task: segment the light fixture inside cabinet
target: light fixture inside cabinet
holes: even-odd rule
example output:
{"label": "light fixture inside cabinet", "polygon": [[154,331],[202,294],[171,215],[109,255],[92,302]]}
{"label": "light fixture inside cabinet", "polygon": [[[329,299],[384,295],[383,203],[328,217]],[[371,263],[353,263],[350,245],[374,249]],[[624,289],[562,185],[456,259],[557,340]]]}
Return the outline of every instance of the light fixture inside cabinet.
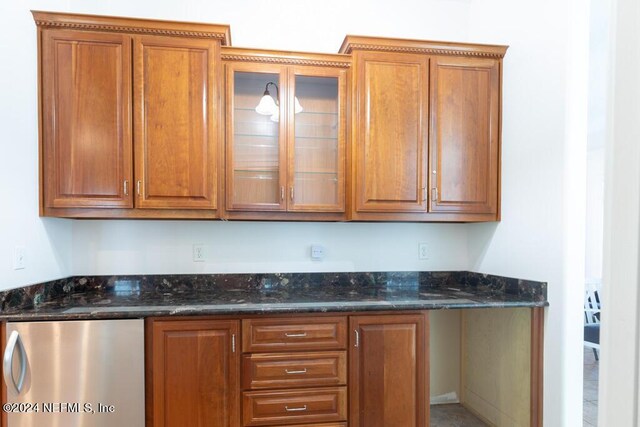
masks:
{"label": "light fixture inside cabinet", "polygon": [[[265,90],[261,99],[255,110],[258,114],[271,116],[270,119],[275,122],[279,121],[279,89],[276,83],[272,82],[268,82],[265,87]],[[294,97],[294,111],[296,115],[304,110],[297,97]],[[273,98],[269,90],[270,85],[274,85],[276,92],[276,99]]]}

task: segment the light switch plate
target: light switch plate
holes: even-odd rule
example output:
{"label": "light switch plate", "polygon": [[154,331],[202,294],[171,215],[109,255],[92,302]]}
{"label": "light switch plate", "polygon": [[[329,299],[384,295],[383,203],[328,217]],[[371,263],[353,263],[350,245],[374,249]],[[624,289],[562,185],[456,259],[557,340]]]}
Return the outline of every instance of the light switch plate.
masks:
{"label": "light switch plate", "polygon": [[14,255],[13,266],[14,270],[25,269],[26,267],[26,248],[23,246],[16,246],[14,249]]}

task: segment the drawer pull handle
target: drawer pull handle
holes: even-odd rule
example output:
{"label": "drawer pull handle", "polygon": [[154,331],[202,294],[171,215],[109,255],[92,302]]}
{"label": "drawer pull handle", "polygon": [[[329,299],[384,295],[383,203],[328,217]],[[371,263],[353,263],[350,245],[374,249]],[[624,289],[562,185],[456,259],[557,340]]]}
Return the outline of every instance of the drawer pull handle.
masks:
{"label": "drawer pull handle", "polygon": [[307,335],[307,333],[305,332],[301,333],[285,333],[285,336],[288,338],[295,338],[306,337]]}
{"label": "drawer pull handle", "polygon": [[307,369],[305,368],[301,369],[303,370],[291,370],[285,369],[285,373],[288,374],[303,374],[307,373]]}
{"label": "drawer pull handle", "polygon": [[293,412],[306,411],[307,409],[307,405],[303,405],[302,407],[289,408],[288,406],[285,406],[285,410],[288,412]]}

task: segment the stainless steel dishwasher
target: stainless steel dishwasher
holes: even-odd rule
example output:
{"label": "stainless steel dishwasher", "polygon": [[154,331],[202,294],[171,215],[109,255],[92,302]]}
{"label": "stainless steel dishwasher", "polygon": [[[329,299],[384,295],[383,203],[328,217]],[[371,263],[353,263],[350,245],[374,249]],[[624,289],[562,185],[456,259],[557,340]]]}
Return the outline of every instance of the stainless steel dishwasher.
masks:
{"label": "stainless steel dishwasher", "polygon": [[6,326],[6,346],[3,359],[3,374],[7,389],[7,401],[2,408],[8,414],[8,427],[46,426],[55,427],[144,427],[144,328],[142,319],[121,320],[58,321],[36,322],[9,322]]}

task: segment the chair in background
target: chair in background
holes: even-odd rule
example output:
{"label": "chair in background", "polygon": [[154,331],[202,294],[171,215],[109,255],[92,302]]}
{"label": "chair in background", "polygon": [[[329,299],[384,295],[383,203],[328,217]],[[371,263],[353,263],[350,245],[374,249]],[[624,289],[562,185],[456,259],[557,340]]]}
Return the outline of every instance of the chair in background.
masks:
{"label": "chair in background", "polygon": [[585,316],[584,333],[584,345],[587,347],[592,348],[596,361],[599,360],[598,352],[600,348],[600,317],[601,305],[599,287],[597,283],[587,283],[585,287],[584,316]]}

